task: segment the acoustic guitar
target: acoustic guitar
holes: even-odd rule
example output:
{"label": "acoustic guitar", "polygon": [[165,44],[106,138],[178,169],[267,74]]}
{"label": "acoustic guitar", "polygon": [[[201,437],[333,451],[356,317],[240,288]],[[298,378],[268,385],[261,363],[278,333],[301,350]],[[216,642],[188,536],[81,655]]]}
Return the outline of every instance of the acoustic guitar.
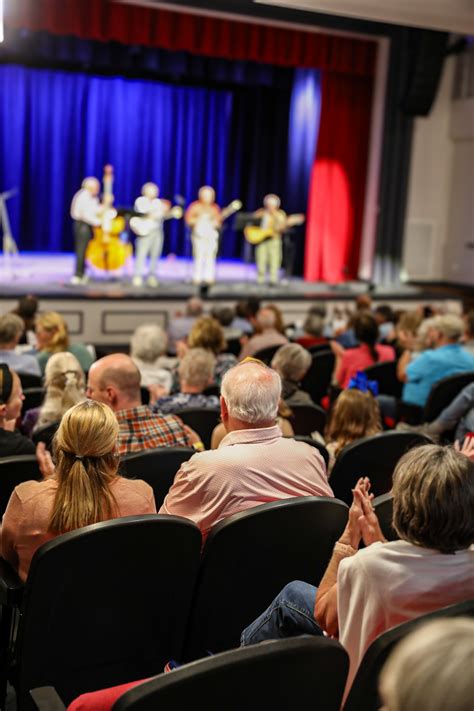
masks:
{"label": "acoustic guitar", "polygon": [[305,220],[305,214],[294,214],[287,217],[281,230],[277,232],[271,228],[263,228],[259,226],[253,226],[249,225],[244,228],[244,234],[246,241],[253,245],[258,245],[265,241],[276,237],[287,229],[303,224]]}
{"label": "acoustic guitar", "polygon": [[[139,238],[148,235],[156,226],[156,222],[151,215],[147,216],[135,216],[130,219],[129,224],[131,229]],[[170,219],[180,219],[183,215],[183,209],[179,205],[175,205],[162,217],[163,221]]]}

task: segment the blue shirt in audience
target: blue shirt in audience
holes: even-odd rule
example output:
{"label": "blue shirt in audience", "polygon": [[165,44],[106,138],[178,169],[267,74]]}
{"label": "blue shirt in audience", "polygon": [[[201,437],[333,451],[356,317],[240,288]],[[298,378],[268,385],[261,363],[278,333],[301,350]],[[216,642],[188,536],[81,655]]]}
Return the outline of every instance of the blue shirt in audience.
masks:
{"label": "blue shirt in audience", "polygon": [[458,344],[448,344],[433,350],[427,350],[422,353],[406,367],[406,374],[408,379],[403,388],[402,401],[421,406],[425,405],[433,385],[443,378],[462,372],[474,371],[474,357]]}
{"label": "blue shirt in audience", "polygon": [[35,356],[16,352],[13,350],[0,350],[0,363],[5,363],[13,370],[18,373],[22,373],[41,376],[41,372],[39,364]]}

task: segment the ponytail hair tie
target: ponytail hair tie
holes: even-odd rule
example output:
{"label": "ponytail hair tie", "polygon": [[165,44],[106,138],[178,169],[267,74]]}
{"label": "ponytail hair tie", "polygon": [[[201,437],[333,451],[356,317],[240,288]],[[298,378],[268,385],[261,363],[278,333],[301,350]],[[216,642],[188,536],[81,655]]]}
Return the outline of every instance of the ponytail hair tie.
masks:
{"label": "ponytail hair tie", "polygon": [[82,461],[83,461],[84,457],[83,455],[75,455],[75,460]]}

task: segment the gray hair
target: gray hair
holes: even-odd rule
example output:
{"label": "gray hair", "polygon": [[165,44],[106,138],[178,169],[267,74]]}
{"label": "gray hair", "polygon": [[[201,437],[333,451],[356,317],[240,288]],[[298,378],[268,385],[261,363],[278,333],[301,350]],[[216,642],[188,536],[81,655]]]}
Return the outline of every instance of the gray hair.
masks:
{"label": "gray hair", "polygon": [[314,336],[319,336],[322,334],[324,327],[324,320],[320,314],[314,313],[309,313],[306,318],[304,322],[303,327],[304,332]]}
{"label": "gray hair", "polygon": [[166,352],[168,339],[164,330],[156,324],[149,323],[138,326],[133,335],[131,341],[131,356],[148,363],[154,363],[160,356]]}
{"label": "gray hair", "polygon": [[0,317],[0,344],[6,344],[11,342],[22,334],[25,328],[23,320],[16,314],[9,313]]}
{"label": "gray hair", "polygon": [[186,303],[186,316],[200,316],[204,310],[204,304],[198,296],[192,296]]}
{"label": "gray hair", "polygon": [[258,311],[256,319],[259,325],[263,330],[265,329],[274,328],[276,323],[276,315],[274,311],[267,308],[263,308]]}
{"label": "gray hair", "polygon": [[194,387],[198,387],[204,390],[212,380],[214,375],[216,360],[212,352],[201,348],[193,348],[188,350],[180,362],[178,370],[180,381]]}
{"label": "gray hair", "polygon": [[300,344],[286,344],[280,347],[273,358],[271,365],[280,375],[284,380],[288,380],[293,382],[297,382],[302,379],[310,367],[312,360],[311,354],[304,348]]}
{"label": "gray hair", "polygon": [[418,711],[423,708],[432,711],[444,711],[449,708],[458,711],[472,711],[474,696],[474,620],[467,617],[433,620],[420,625],[396,646],[382,670],[379,685],[384,704],[383,708],[389,711]]}
{"label": "gray hair", "polygon": [[224,376],[221,386],[221,394],[226,403],[229,415],[243,422],[251,424],[276,420],[281,394],[281,379],[279,374],[275,371],[261,363],[249,360],[241,363],[228,370]]}
{"label": "gray hair", "polygon": [[446,339],[454,341],[459,341],[464,332],[464,324],[461,318],[453,314],[437,315],[433,320],[433,327],[443,335]]}

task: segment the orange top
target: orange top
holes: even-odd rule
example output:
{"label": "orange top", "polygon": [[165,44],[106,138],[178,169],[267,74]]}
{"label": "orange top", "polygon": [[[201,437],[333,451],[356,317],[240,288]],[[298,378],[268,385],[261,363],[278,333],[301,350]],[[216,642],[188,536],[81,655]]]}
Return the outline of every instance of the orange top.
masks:
{"label": "orange top", "polygon": [[[26,580],[33,555],[41,545],[57,536],[47,530],[58,486],[56,478],[51,478],[40,482],[34,481],[25,482],[16,487],[11,497],[3,517],[0,543],[1,555],[14,566],[22,580]],[[118,506],[117,518],[125,516],[156,513],[153,489],[142,480],[129,480],[118,476],[111,484],[111,489]]]}

